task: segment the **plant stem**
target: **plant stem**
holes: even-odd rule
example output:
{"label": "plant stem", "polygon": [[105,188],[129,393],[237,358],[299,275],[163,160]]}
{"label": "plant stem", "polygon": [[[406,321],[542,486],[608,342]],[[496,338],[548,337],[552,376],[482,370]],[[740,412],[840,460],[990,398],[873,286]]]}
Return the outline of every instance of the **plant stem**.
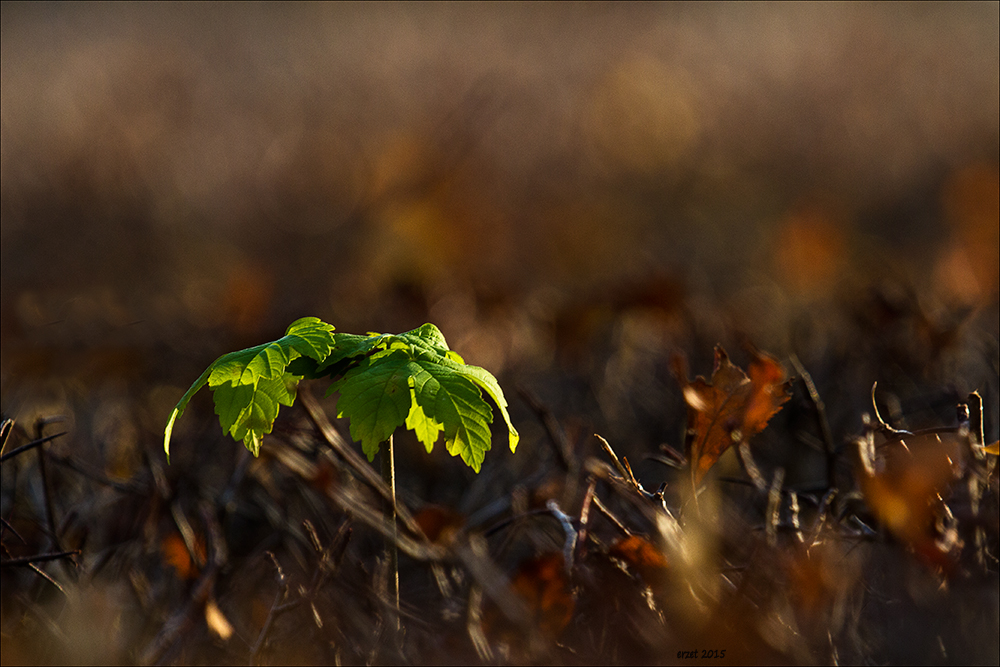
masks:
{"label": "plant stem", "polygon": [[390,499],[385,502],[384,514],[389,525],[390,530],[385,539],[385,548],[387,557],[389,561],[389,590],[390,598],[394,603],[396,614],[395,624],[398,631],[400,623],[399,611],[400,605],[398,566],[398,529],[396,519],[396,500],[393,447],[393,437],[390,433],[389,439],[380,443],[380,458],[382,479],[390,491]]}

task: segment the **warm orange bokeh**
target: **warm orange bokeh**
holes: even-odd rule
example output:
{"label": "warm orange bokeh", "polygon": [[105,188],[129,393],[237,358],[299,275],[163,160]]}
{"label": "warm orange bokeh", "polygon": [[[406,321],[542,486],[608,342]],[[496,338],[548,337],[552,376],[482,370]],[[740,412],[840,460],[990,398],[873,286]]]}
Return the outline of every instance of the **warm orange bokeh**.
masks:
{"label": "warm orange bokeh", "polygon": [[956,243],[946,249],[939,263],[938,273],[946,289],[966,298],[985,297],[996,293],[1000,271],[1000,170],[995,163],[975,163],[953,173],[943,188],[942,199],[946,220],[951,224]]}
{"label": "warm orange bokeh", "polygon": [[845,254],[847,247],[842,221],[838,220],[828,209],[821,206],[809,205],[791,212],[778,228],[774,260],[787,287],[794,292],[805,294],[822,294],[835,286],[845,262]]}

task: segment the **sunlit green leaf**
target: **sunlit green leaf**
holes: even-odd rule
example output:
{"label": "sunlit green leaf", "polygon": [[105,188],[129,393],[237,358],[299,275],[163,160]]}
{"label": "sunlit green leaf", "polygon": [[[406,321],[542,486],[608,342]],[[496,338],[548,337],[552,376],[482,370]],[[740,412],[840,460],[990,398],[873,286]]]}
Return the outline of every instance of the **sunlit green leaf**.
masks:
{"label": "sunlit green leaf", "polygon": [[[279,389],[276,384],[266,386],[261,392],[255,386],[262,380],[278,381],[285,386],[286,367],[295,359],[304,356],[319,362],[325,360],[333,346],[334,327],[314,317],[306,317],[295,321],[287,328],[285,336],[273,342],[223,355],[210,365],[185,393],[171,413],[164,434],[164,450],[169,458],[169,446],[174,424],[196,392],[207,384],[215,393],[216,412],[224,431],[233,435],[235,439],[256,443],[250,449],[257,455],[262,434],[270,432],[274,417],[267,423],[266,416],[272,413],[276,416],[278,402],[289,406],[294,398],[294,389],[288,397],[279,398],[283,391],[288,395],[289,389]],[[261,405],[254,405],[254,401],[261,401]],[[251,417],[245,415],[249,408]]]}
{"label": "sunlit green leaf", "polygon": [[[428,453],[432,451],[434,445],[444,427],[441,423],[428,416],[416,398],[416,380],[411,376],[410,381],[410,411],[405,422],[406,427],[415,433],[419,441],[423,443]],[[435,382],[432,378],[427,378]]]}
{"label": "sunlit green leaf", "polygon": [[338,416],[350,418],[350,432],[353,439],[360,442],[369,460],[373,460],[381,442],[385,441],[399,426],[403,425],[410,408],[410,397],[407,379],[412,361],[405,355],[401,354],[390,357],[384,357],[375,364],[366,360],[351,370],[331,386],[331,391],[340,392],[337,408]]}

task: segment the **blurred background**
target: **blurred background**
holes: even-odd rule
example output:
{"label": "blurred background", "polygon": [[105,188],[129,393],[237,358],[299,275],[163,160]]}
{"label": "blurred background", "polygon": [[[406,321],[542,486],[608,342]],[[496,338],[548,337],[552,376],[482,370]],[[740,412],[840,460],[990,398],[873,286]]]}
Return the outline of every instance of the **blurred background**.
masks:
{"label": "blurred background", "polygon": [[[766,350],[807,356],[843,333],[830,304],[852,302],[868,289],[891,311],[915,302],[932,334],[986,308],[986,326],[995,334],[998,272],[998,7],[994,4],[918,5],[804,7],[661,5],[611,6],[142,6],[4,5],[2,31],[2,359],[3,410],[18,416],[69,393],[141,378],[167,400],[153,408],[157,421],[181,388],[220,352],[275,338],[296,317],[312,313],[347,331],[405,331],[431,318],[469,361],[498,373],[561,368],[613,376],[650,350],[677,346],[709,360],[712,345],[740,334]],[[628,348],[618,358],[599,344]]]}
{"label": "blurred background", "polygon": [[[599,430],[636,461],[666,442],[681,447],[684,407],[668,364],[672,354],[686,354],[694,374],[708,374],[716,342],[744,366],[748,342],[786,361],[794,352],[823,389],[837,437],[857,432],[875,380],[885,389],[886,413],[917,425],[940,422],[969,391],[985,396],[987,437],[996,440],[1000,176],[1000,7],[996,4],[553,4],[315,5],[3,3],[0,126],[0,408],[31,436],[39,418],[59,415],[70,435],[52,444],[123,480],[138,474],[160,450],[166,416],[189,383],[219,354],[279,337],[294,318],[314,314],[346,332],[402,332],[432,320],[467,361],[492,371],[507,389],[524,451],[544,450],[544,432],[516,388],[534,396],[562,420],[572,442]],[[236,450],[211,424],[211,402],[201,396],[175,434],[172,479],[190,473],[192,441]],[[3,515],[16,505],[4,466]],[[657,463],[635,464],[656,489]],[[491,454],[499,465],[512,459],[498,445]]]}

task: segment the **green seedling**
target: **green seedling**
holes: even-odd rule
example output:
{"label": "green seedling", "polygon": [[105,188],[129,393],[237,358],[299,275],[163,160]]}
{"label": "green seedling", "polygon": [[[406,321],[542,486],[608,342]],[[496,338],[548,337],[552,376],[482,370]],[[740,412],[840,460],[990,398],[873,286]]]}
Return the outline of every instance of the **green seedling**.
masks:
{"label": "green seedling", "polygon": [[[498,406],[508,428],[510,450],[515,451],[519,436],[510,419],[504,394],[493,375],[481,368],[466,364],[460,355],[450,350],[439,328],[429,323],[404,334],[377,334],[357,335],[334,332],[335,328],[313,316],[292,322],[282,339],[223,355],[213,362],[185,393],[171,413],[164,434],[164,448],[168,457],[173,426],[193,396],[207,384],[212,394],[223,431],[244,444],[255,457],[259,454],[264,434],[270,433],[281,405],[292,406],[300,379],[332,379],[327,395],[339,391],[338,417],[349,417],[351,437],[360,443],[370,462],[381,451],[382,477],[395,497],[393,466],[392,433],[405,424],[430,453],[442,434],[448,452],[479,472],[486,452],[491,446],[492,409],[482,396],[484,390]],[[395,527],[395,502],[386,516]],[[393,544],[390,554],[395,572],[396,554]],[[398,578],[395,593],[398,603]]]}
{"label": "green seedling", "polygon": [[207,384],[212,393],[222,429],[258,456],[263,435],[270,432],[281,405],[292,406],[299,380],[330,377],[333,381],[326,395],[339,392],[338,417],[349,417],[351,437],[360,443],[370,462],[394,430],[405,424],[430,452],[442,433],[449,453],[460,458],[478,473],[491,443],[492,408],[482,397],[483,389],[498,406],[508,427],[511,452],[515,451],[519,435],[510,420],[504,395],[494,376],[482,368],[465,364],[461,356],[450,349],[439,329],[431,323],[400,335],[371,333],[364,335],[334,333],[334,327],[311,316],[292,322],[283,338],[254,347],[224,355],[211,364],[185,393],[172,412],[165,429],[164,448],[168,456],[173,425],[195,393]]}

